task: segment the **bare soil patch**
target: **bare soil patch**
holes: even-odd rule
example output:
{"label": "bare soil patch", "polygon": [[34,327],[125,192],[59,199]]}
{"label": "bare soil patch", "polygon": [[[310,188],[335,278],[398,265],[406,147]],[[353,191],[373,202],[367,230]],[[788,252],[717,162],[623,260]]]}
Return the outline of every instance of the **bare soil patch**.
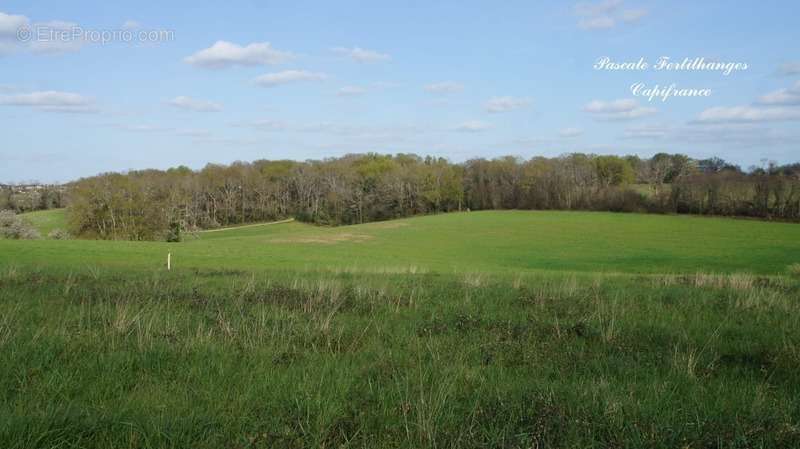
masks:
{"label": "bare soil patch", "polygon": [[374,238],[373,236],[364,234],[341,233],[343,234],[322,235],[314,236],[302,236],[274,239],[269,241],[273,243],[301,243],[324,244],[334,244],[346,242],[352,242],[359,243],[367,241]]}

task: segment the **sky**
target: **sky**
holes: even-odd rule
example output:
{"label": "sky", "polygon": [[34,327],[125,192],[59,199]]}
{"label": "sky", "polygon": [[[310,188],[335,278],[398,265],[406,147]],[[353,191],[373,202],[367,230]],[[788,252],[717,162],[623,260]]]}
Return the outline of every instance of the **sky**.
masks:
{"label": "sky", "polygon": [[[721,157],[745,168],[771,161],[784,163],[800,161],[800,7],[795,0],[771,1],[602,0],[582,2],[554,1],[326,1],[126,2],[36,1],[0,1],[0,182],[64,182],[102,172],[187,165],[198,170],[206,164],[263,159],[319,159],[363,152],[434,154],[458,163],[472,158],[555,156],[573,152],[651,156],[658,152],[683,153],[696,158]],[[650,98],[648,89],[674,86],[683,95]],[[678,67],[655,69],[662,56]],[[685,58],[704,64],[679,67]]]}

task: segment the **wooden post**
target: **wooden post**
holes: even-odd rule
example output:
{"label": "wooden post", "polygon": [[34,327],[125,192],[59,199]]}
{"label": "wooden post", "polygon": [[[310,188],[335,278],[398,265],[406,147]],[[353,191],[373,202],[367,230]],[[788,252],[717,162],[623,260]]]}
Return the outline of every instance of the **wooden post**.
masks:
{"label": "wooden post", "polygon": [[171,253],[168,253],[167,260],[167,270],[170,271],[171,269]]}

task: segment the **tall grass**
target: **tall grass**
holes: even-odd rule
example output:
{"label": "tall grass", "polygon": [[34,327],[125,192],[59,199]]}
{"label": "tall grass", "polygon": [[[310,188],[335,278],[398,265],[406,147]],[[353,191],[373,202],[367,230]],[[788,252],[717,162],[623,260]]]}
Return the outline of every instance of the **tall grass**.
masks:
{"label": "tall grass", "polygon": [[800,345],[799,280],[788,277],[704,274],[661,276],[532,273],[490,274],[279,272],[252,273],[179,269],[170,272],[77,268],[67,271],[3,267],[0,276],[0,447],[183,447],[190,448],[347,447],[357,448],[704,447],[797,447],[800,443]]}

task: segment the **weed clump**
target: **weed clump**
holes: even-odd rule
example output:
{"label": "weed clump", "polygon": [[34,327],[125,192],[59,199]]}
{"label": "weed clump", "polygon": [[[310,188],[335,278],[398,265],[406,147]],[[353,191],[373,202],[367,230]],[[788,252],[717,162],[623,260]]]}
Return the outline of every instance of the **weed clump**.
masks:
{"label": "weed clump", "polygon": [[72,238],[68,231],[58,228],[53,230],[48,233],[47,238],[53,240],[68,240]]}

